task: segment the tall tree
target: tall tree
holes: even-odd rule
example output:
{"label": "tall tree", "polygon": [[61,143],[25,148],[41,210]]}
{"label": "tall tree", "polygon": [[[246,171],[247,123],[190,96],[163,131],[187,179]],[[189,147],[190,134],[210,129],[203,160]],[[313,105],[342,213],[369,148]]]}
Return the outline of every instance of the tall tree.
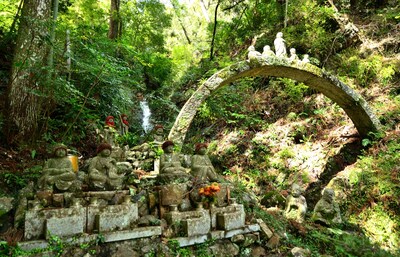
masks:
{"label": "tall tree", "polygon": [[113,39],[120,37],[122,31],[121,30],[122,24],[120,14],[120,0],[111,0],[110,14],[109,27],[108,38]]}
{"label": "tall tree", "polygon": [[51,0],[25,0],[23,5],[21,18],[18,33],[11,75],[11,81],[9,87],[8,101],[9,107],[7,132],[9,141],[14,142],[25,142],[29,143],[34,140],[38,133],[39,122],[41,117],[45,95],[45,85],[46,71],[42,68],[46,66],[48,47],[49,23],[51,12]]}

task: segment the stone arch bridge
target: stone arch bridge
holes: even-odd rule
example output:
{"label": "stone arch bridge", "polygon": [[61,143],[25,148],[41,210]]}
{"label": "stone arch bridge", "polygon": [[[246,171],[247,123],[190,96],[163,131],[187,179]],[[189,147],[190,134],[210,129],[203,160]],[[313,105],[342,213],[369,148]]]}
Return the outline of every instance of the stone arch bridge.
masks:
{"label": "stone arch bridge", "polygon": [[212,92],[217,89],[234,81],[244,77],[270,76],[288,78],[303,83],[311,88],[320,92],[340,106],[350,118],[353,122],[361,137],[365,137],[371,132],[379,131],[380,123],[365,100],[356,92],[348,86],[323,70],[309,63],[302,63],[290,64],[282,62],[261,65],[261,64],[252,65],[247,61],[242,61],[225,68],[217,72],[201,85],[185,104],[181,110],[169,134],[168,139],[173,141],[176,145],[181,147],[184,141],[187,132],[193,119],[196,114],[199,107]]}

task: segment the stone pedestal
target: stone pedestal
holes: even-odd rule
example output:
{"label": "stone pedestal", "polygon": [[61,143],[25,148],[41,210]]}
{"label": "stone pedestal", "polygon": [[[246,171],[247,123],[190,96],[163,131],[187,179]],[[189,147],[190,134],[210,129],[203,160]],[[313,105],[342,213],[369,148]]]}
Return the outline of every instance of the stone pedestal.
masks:
{"label": "stone pedestal", "polygon": [[181,184],[172,184],[168,185],[160,186],[161,201],[161,205],[178,205],[182,203],[182,198],[186,197],[187,189],[187,184],[183,183]]}

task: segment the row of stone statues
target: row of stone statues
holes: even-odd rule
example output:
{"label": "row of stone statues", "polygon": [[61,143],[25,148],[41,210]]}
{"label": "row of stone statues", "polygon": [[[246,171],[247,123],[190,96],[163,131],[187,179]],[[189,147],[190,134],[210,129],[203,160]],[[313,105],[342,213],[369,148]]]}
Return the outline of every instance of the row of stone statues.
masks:
{"label": "row of stone statues", "polygon": [[195,153],[190,159],[189,164],[190,170],[189,174],[187,170],[182,164],[183,163],[187,164],[187,162],[183,161],[179,154],[174,153],[174,143],[171,141],[167,141],[162,144],[162,148],[164,153],[160,158],[160,172],[159,176],[161,180],[167,183],[179,179],[184,179],[195,178],[199,181],[208,181],[212,182],[221,181],[223,180],[217,174],[207,154],[207,144],[202,143],[196,144],[195,149]]}
{"label": "row of stone statues", "polygon": [[276,60],[282,60],[287,61],[291,64],[303,64],[310,63],[309,55],[304,53],[302,61],[298,56],[295,48],[290,48],[289,52],[290,56],[288,57],[286,46],[286,42],[283,38],[283,32],[278,32],[274,41],[275,52],[272,51],[270,45],[265,45],[262,53],[256,51],[254,46],[252,44],[248,49],[248,59],[250,64],[254,65],[263,64],[266,62]]}
{"label": "row of stone statues", "polygon": [[[38,182],[39,189],[44,191],[69,192],[79,191],[83,181],[87,182],[91,190],[99,191],[106,190],[119,190],[123,188],[127,170],[119,167],[117,161],[111,157],[112,147],[109,143],[101,143],[96,150],[97,156],[91,159],[87,174],[81,174],[81,178],[74,172],[71,161],[67,156],[67,147],[63,145],[57,145],[53,151],[53,157],[48,160],[43,169],[42,175]],[[169,181],[181,178],[195,177],[200,180],[209,181],[219,181],[221,180],[215,171],[213,166],[207,154],[207,144],[197,144],[195,150],[196,154],[192,156],[190,163],[190,171],[183,167],[180,156],[174,152],[174,143],[171,141],[167,141],[162,144],[163,153],[160,158],[160,167],[159,176],[165,178]]]}
{"label": "row of stone statues", "polygon": [[[322,193],[322,196],[315,206],[311,219],[315,222],[325,225],[329,226],[338,224],[342,223],[342,220],[339,207],[335,200],[335,193],[333,189],[329,188],[325,188]],[[287,219],[294,220],[300,223],[304,222],[307,209],[307,205],[305,197],[301,195],[303,190],[298,184],[293,184],[291,188],[291,194],[287,197],[286,202],[286,206],[284,214]]]}

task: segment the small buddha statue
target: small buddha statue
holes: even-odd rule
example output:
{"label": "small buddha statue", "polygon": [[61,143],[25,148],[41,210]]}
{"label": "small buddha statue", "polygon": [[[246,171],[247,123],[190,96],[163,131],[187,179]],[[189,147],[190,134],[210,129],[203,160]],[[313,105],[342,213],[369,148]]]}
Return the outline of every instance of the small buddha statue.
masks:
{"label": "small buddha statue", "polygon": [[296,53],[296,49],[294,48],[290,48],[289,52],[290,50],[290,54],[289,61],[291,63],[296,63],[300,61],[300,60]]}
{"label": "small buddha statue", "polygon": [[110,157],[112,149],[111,145],[106,143],[98,145],[97,152],[97,156],[92,159],[89,166],[89,183],[92,189],[97,190],[118,190],[123,188],[124,178],[124,174],[118,170],[116,161],[114,158]]}
{"label": "small buddha statue", "polygon": [[319,223],[329,226],[342,223],[342,220],[339,207],[337,203],[335,201],[335,194],[334,190],[330,188],[323,189],[322,198],[318,201],[314,209],[314,211],[312,216],[312,220]]}
{"label": "small buddha statue", "polygon": [[308,54],[304,54],[303,59],[302,58],[301,63],[305,64],[306,63],[310,63],[309,56]]}
{"label": "small buddha statue", "polygon": [[154,126],[153,141],[153,142],[159,145],[161,145],[164,141],[165,140],[164,135],[164,129],[162,125],[158,124]]}
{"label": "small buddha statue", "polygon": [[174,143],[171,141],[167,141],[162,144],[162,148],[164,152],[165,153],[161,155],[160,160],[160,174],[167,173],[186,173],[186,169],[182,166],[179,156],[179,155],[174,153]]}
{"label": "small buddha statue", "polygon": [[210,181],[212,182],[221,180],[216,173],[212,164],[211,161],[206,153],[207,153],[207,144],[201,143],[195,145],[195,155],[192,156],[191,161],[191,174],[201,180]]}
{"label": "small buddha statue", "polygon": [[115,127],[115,121],[113,116],[107,116],[105,121],[104,132],[104,141],[112,146],[114,146],[116,145],[115,138],[117,131]]}
{"label": "small buddha statue", "polygon": [[129,125],[128,116],[126,114],[122,114],[120,117],[121,121],[121,134],[124,135],[128,133],[129,129]]}
{"label": "small buddha statue", "polygon": [[67,146],[60,144],[54,147],[53,154],[53,158],[50,159],[45,163],[42,174],[38,182],[39,189],[52,191],[54,190],[63,192],[66,191],[72,191],[78,189],[72,185],[78,186],[78,181],[71,162],[67,156]]}
{"label": "small buddha statue", "polygon": [[248,61],[250,65],[250,66],[254,67],[255,66],[261,65],[262,61],[262,54],[260,52],[256,51],[254,45],[251,45],[248,49]]}
{"label": "small buddha statue", "polygon": [[265,45],[263,49],[262,57],[266,59],[273,57],[276,57],[274,52],[271,49],[269,45]]}
{"label": "small buddha statue", "polygon": [[303,191],[301,187],[298,184],[294,183],[291,188],[291,194],[287,197],[286,204],[286,208],[284,214],[287,219],[291,219],[296,221],[300,223],[302,223],[304,220],[307,209],[307,205],[305,197],[301,195]]}

